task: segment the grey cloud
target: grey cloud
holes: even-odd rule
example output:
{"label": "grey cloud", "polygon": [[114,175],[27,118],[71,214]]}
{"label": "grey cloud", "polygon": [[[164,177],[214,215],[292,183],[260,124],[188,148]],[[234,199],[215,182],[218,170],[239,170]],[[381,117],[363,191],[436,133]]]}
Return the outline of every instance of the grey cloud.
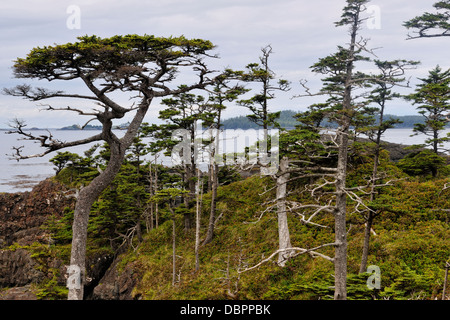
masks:
{"label": "grey cloud", "polygon": [[[0,86],[7,87],[21,81],[12,79],[11,66],[14,59],[24,55],[33,47],[76,41],[76,35],[95,34],[105,37],[116,34],[143,33],[165,36],[183,34],[188,37],[207,38],[218,46],[217,51],[222,59],[213,62],[214,67],[244,68],[247,63],[257,61],[260,47],[269,44],[273,45],[272,67],[279,76],[287,77],[295,84],[291,94],[298,94],[300,90],[296,83],[301,78],[319,79],[311,74],[309,68],[317,59],[333,52],[337,45],[347,40],[347,30],[334,27],[333,22],[339,19],[345,0],[212,0],[133,0],[129,1],[83,0],[66,0],[62,1],[46,0],[13,0],[0,3],[0,40],[2,44],[0,51]],[[363,30],[362,34],[370,38],[370,47],[384,47],[376,52],[381,59],[404,58],[422,60],[422,67],[412,74],[414,78],[439,63],[445,67],[449,45],[445,39],[405,41],[407,31],[401,23],[426,10],[431,11],[434,1],[374,0],[370,3],[381,7],[381,30]],[[46,123],[50,117],[44,112],[38,112],[28,104],[25,108],[22,100],[0,96],[0,124],[4,123],[9,112],[19,107],[22,116],[29,107],[31,117],[38,123]],[[66,7],[73,4],[81,8],[81,30],[66,29]],[[274,102],[274,108],[288,107],[294,109],[302,108],[308,103],[303,100],[290,100],[288,96]],[[80,90],[74,85],[63,84],[73,91]],[[246,110],[233,107],[233,115]],[[38,84],[46,87],[47,82]],[[62,115],[58,122],[64,122]],[[70,117],[65,123],[71,124]]]}

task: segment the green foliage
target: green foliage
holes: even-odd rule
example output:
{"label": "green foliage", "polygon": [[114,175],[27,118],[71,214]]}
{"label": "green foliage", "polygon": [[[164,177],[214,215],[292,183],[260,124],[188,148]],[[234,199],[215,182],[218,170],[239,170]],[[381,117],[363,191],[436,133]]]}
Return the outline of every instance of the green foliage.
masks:
{"label": "green foliage", "polygon": [[95,202],[92,208],[88,227],[88,231],[91,236],[105,245],[115,243],[111,240],[116,238],[121,234],[127,234],[128,230],[142,221],[142,217],[148,197],[148,195],[145,190],[144,171],[137,172],[135,166],[130,163],[125,163],[109,187],[104,190],[98,201]]}
{"label": "green foliage", "polygon": [[246,66],[247,72],[242,75],[242,81],[258,83],[261,87],[260,92],[247,99],[238,100],[239,105],[243,106],[249,109],[251,114],[246,117],[252,122],[265,129],[272,127],[281,127],[277,121],[280,116],[280,112],[270,112],[268,105],[269,100],[274,99],[274,91],[286,91],[290,90],[290,84],[287,80],[281,79],[278,80],[276,86],[271,83],[275,78],[275,73],[269,68],[269,58],[272,52],[272,47],[269,45],[261,49],[262,55],[260,58],[260,63],[251,63]]}
{"label": "green foliage", "polygon": [[26,249],[31,253],[30,257],[36,262],[35,268],[47,276],[42,282],[34,285],[34,291],[38,299],[47,300],[57,300],[67,298],[68,289],[57,280],[60,278],[60,268],[52,267],[50,262],[57,258],[68,259],[68,255],[62,256],[66,250],[52,246],[52,247],[35,242],[32,245],[24,247]]}
{"label": "green foliage", "polygon": [[[280,287],[273,287],[264,295],[264,299],[287,300],[295,299],[312,300],[333,300],[334,292],[334,278],[330,275],[324,277],[316,278],[314,282],[297,282],[283,285]],[[367,288],[367,280],[370,275],[371,274],[364,273],[360,274],[349,274],[347,280],[347,296],[348,300],[372,300],[380,298],[379,290]]]}
{"label": "green foliage", "polygon": [[[157,192],[154,199],[141,195],[143,201],[160,201],[160,226],[145,235],[139,246],[123,255],[119,270],[130,269],[140,277],[133,294],[135,298],[152,299],[230,299],[229,291],[242,299],[333,299],[333,265],[328,261],[303,255],[289,261],[284,269],[270,263],[263,264],[256,270],[239,273],[237,271],[258,263],[277,249],[276,213],[268,212],[261,216],[261,212],[265,210],[264,203],[275,196],[275,191],[263,193],[274,185],[271,178],[252,177],[219,187],[217,197],[217,217],[216,234],[213,242],[200,249],[200,271],[194,274],[195,257],[193,247],[194,231],[184,231],[182,217],[189,209],[181,205],[174,210],[177,236],[177,271],[180,275],[180,281],[175,286],[171,286],[171,245],[172,235],[171,214],[163,204],[180,196],[184,192],[167,184],[163,190]],[[366,285],[369,274],[356,274],[359,266],[363,232],[363,226],[357,215],[350,215],[352,226],[349,232],[348,275],[348,299],[434,299],[442,290],[443,269],[442,262],[448,259],[449,235],[448,214],[438,208],[447,208],[450,204],[442,187],[449,181],[445,180],[417,181],[399,180],[389,187],[382,189],[371,206],[382,213],[372,226],[378,235],[372,237],[369,262],[381,268],[381,289],[369,290]],[[117,179],[96,204],[89,223],[89,237],[90,251],[110,245],[109,240],[133,226],[142,210],[137,201],[139,192],[135,163],[129,162],[124,165]],[[295,215],[288,215],[291,241],[294,246],[311,247],[333,241],[334,234],[331,228],[322,229],[301,224]],[[52,252],[40,247],[35,249],[35,258],[42,262],[56,254],[56,250],[67,250],[64,257],[68,258],[67,245],[70,239],[71,211],[67,208],[61,218],[49,220],[48,227],[55,242]],[[349,169],[348,186],[360,185],[371,172],[370,144],[355,145],[351,153],[353,166]],[[37,288],[42,299],[63,297],[66,289],[56,283],[53,275]],[[390,162],[387,152],[382,152],[380,158],[380,172],[387,172],[390,177],[403,177],[394,164]],[[211,194],[204,193],[201,217],[201,236],[205,234],[209,215]],[[292,192],[288,198],[297,201],[308,201],[307,194]],[[332,227],[333,216],[325,214],[316,222]],[[327,248],[320,252],[333,256],[333,248]],[[171,175],[159,167],[159,177]],[[147,175],[146,166],[142,166],[140,174]]]}
{"label": "green foliage", "polygon": [[431,174],[434,176],[436,176],[439,170],[445,166],[445,159],[441,156],[438,155],[431,150],[425,149],[425,150],[414,152],[409,154],[398,162],[398,167],[406,173],[412,176],[422,176]]}
{"label": "green foliage", "polygon": [[66,151],[64,152],[57,152],[57,155],[49,160],[51,162],[56,166],[55,170],[57,174],[61,172],[61,170],[68,166],[73,166],[79,162],[81,158],[76,154]]}
{"label": "green foliage", "polygon": [[224,166],[219,167],[218,177],[219,185],[227,185],[233,182],[239,181],[242,179],[240,174],[237,169],[231,166],[226,165]]}
{"label": "green foliage", "polygon": [[65,286],[60,285],[57,280],[54,273],[52,278],[44,280],[44,282],[40,283],[36,289],[36,293],[37,299],[42,300],[63,300],[67,298],[68,290]]}
{"label": "green foliage", "polygon": [[119,35],[108,38],[101,38],[97,36],[86,36],[78,37],[78,42],[59,45],[33,48],[26,58],[18,58],[15,63],[14,70],[16,77],[29,78],[36,78],[52,80],[57,79],[68,79],[79,76],[80,70],[84,72],[95,71],[90,73],[92,80],[108,78],[118,70],[117,75],[123,77],[134,77],[140,69],[139,65],[156,61],[163,56],[168,60],[179,60],[188,59],[193,56],[203,54],[214,47],[210,41],[195,39],[190,40],[182,36],[165,38],[151,35]]}
{"label": "green foliage", "polygon": [[[289,262],[284,269],[270,263],[263,264],[256,270],[240,273],[236,272],[257,263],[277,249],[276,215],[267,211],[259,220],[260,212],[264,209],[262,197],[274,196],[269,194],[260,195],[271,186],[270,180],[254,177],[218,188],[218,215],[222,216],[216,228],[216,236],[212,243],[200,249],[200,272],[192,274],[195,262],[192,244],[194,237],[193,231],[185,233],[179,220],[177,224],[180,281],[174,288],[171,284],[171,225],[165,224],[149,233],[137,252],[130,252],[128,266],[134,265],[134,272],[142,273],[142,278],[134,292],[135,296],[145,299],[230,299],[228,292],[236,293],[240,299],[333,299],[333,265],[328,261],[306,256],[299,256]],[[366,284],[370,274],[355,274],[359,267],[362,238],[362,227],[357,224],[349,232],[349,269],[347,290],[349,299],[431,299],[439,294],[442,287],[442,262],[448,259],[449,234],[448,217],[444,211],[433,209],[448,206],[446,195],[439,195],[445,181],[425,182],[410,182],[401,180],[381,193],[373,205],[384,211],[373,227],[378,235],[372,238],[369,263],[379,266],[381,271],[381,289],[369,289]],[[293,246],[311,247],[333,240],[332,230],[304,226],[293,216],[288,217]],[[207,224],[209,194],[205,194],[202,215],[202,225]],[[386,155],[381,157],[382,169],[388,162]],[[326,219],[332,222],[332,217],[324,216],[320,223],[327,225]],[[333,256],[333,249],[322,252]],[[289,197],[305,197],[300,194],[293,194]],[[357,173],[353,172],[351,176],[357,181]],[[170,193],[163,197],[170,197]]]}
{"label": "green foliage", "polygon": [[424,275],[417,274],[415,271],[410,268],[405,264],[403,264],[399,277],[388,287],[384,289],[380,296],[383,298],[388,298],[398,300],[408,300],[429,299],[431,296],[433,285],[434,279],[433,275],[426,274]]}
{"label": "green foliage", "polygon": [[43,228],[51,233],[52,240],[55,241],[55,244],[69,244],[72,239],[72,232],[73,214],[73,210],[69,208],[65,208],[60,218],[53,216],[49,217],[45,223],[44,222]]}
{"label": "green foliage", "polygon": [[442,137],[441,132],[449,122],[447,115],[450,110],[450,69],[444,71],[438,66],[430,71],[427,78],[420,79],[422,82],[417,87],[414,93],[407,96],[406,99],[413,101],[413,105],[417,105],[418,113],[425,117],[425,122],[416,124],[413,131],[417,134],[424,134],[428,137],[425,143],[433,148],[434,153],[438,153],[439,148],[444,142],[449,141],[449,137]]}
{"label": "green foliage", "polygon": [[213,124],[218,112],[217,105],[208,103],[204,96],[185,93],[175,95],[171,98],[163,99],[162,102],[165,108],[159,112],[159,118],[165,122],[160,125],[156,125],[144,126],[142,130],[144,135],[152,137],[153,141],[150,144],[149,149],[154,153],[164,151],[165,155],[170,155],[174,146],[180,142],[172,139],[172,135],[176,129],[182,129],[187,130],[189,139],[195,140],[196,127],[197,121],[202,121],[203,127],[209,127]]}
{"label": "green foliage", "polygon": [[426,12],[420,16],[418,16],[408,21],[403,24],[406,28],[411,29],[415,29],[416,35],[410,36],[411,38],[420,37],[426,37],[447,36],[450,29],[450,17],[449,13],[450,9],[450,0],[437,1],[433,6],[437,11],[433,13]]}

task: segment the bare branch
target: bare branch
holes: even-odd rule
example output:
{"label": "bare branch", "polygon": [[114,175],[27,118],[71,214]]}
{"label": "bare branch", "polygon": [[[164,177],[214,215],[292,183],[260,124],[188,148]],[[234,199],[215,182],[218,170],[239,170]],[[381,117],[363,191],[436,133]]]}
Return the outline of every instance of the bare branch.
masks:
{"label": "bare branch", "polygon": [[43,147],[47,149],[41,153],[32,155],[22,155],[23,146],[17,147],[13,147],[14,153],[10,155],[12,159],[14,159],[18,161],[21,160],[45,156],[45,155],[57,150],[63,149],[64,148],[76,146],[102,140],[102,134],[95,135],[88,138],[70,142],[64,142],[54,138],[50,131],[47,130],[48,135],[42,135],[36,136],[29,132],[23,131],[26,126],[24,120],[14,119],[9,125],[13,130],[5,132],[8,134],[18,134],[24,137],[22,140],[27,140],[32,141],[39,142],[42,148]]}
{"label": "bare branch", "polygon": [[251,267],[241,270],[237,271],[240,273],[246,272],[257,268],[263,264],[270,261],[271,260],[277,255],[284,252],[291,251],[295,251],[299,252],[293,256],[297,256],[303,254],[308,253],[314,257],[320,257],[332,262],[334,262],[334,258],[332,258],[326,255],[317,252],[315,251],[325,247],[332,246],[336,246],[339,244],[335,243],[327,243],[329,244],[324,244],[314,248],[310,249],[301,248],[297,247],[294,247],[282,249],[277,250],[273,253],[267,258],[261,261],[257,264]]}
{"label": "bare branch", "polygon": [[64,108],[55,108],[48,104],[41,104],[39,105],[46,108],[42,110],[49,111],[71,111],[76,112],[80,115],[85,115],[96,116],[100,113],[98,111],[94,113],[92,112],[86,112],[80,109],[75,108],[68,106]]}

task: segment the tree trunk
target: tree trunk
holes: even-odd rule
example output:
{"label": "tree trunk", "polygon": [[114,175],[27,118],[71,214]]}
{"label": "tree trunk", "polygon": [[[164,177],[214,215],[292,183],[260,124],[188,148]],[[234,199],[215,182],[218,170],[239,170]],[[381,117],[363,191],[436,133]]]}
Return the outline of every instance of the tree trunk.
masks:
{"label": "tree trunk", "polygon": [[85,278],[85,269],[87,235],[87,229],[89,216],[92,205],[97,199],[105,188],[111,183],[120,169],[124,155],[124,151],[121,151],[119,146],[110,145],[111,151],[111,158],[106,169],[87,186],[80,191],[76,202],[74,213],[74,219],[72,229],[73,234],[71,252],[70,265],[79,267],[80,273],[80,287],[69,286],[68,300],[83,300]]}
{"label": "tree trunk", "polygon": [[369,211],[368,216],[365,227],[364,238],[363,249],[360,268],[359,273],[363,273],[367,271],[367,264],[369,251],[370,239],[371,228],[373,223],[374,216],[372,211]]}
{"label": "tree trunk", "polygon": [[120,169],[124,159],[126,149],[132,144],[133,139],[136,135],[150,104],[151,100],[147,100],[142,103],[123,138],[117,139],[111,131],[112,125],[112,121],[105,119],[103,122],[103,138],[109,145],[111,153],[110,159],[106,168],[100,175],[93,179],[91,183],[80,191],[76,203],[74,213],[74,219],[72,229],[72,241],[70,265],[74,267],[80,271],[79,280],[80,286],[69,286],[68,300],[82,300],[84,295],[84,287],[86,275],[85,264],[86,257],[87,229],[90,211],[93,204],[98,198],[102,192],[113,180]]}
{"label": "tree trunk", "polygon": [[349,129],[354,112],[354,108],[352,104],[352,82],[355,56],[356,40],[357,35],[361,21],[359,18],[363,3],[359,3],[353,16],[350,32],[350,43],[347,57],[343,99],[342,104],[341,123],[337,132],[338,146],[338,159],[336,181],[336,206],[334,211],[335,219],[335,271],[335,287],[334,300],[347,300],[347,295],[346,285],[347,279],[347,241],[346,218],[347,204],[346,185],[348,156],[349,134]]}
{"label": "tree trunk", "polygon": [[216,154],[218,154],[219,150],[219,142],[221,119],[221,111],[219,108],[217,123],[216,133],[214,139],[214,147],[211,152],[210,170],[210,177],[209,181],[211,182],[211,204],[209,222],[206,236],[204,240],[202,245],[206,245],[212,241],[214,236],[215,221],[216,209],[216,205],[217,191],[219,183],[218,178],[219,167],[215,159]]}
{"label": "tree trunk", "polygon": [[172,285],[174,286],[176,282],[176,228],[175,213],[170,203],[169,205],[169,209],[172,215],[172,247],[173,251],[172,258]]}
{"label": "tree trunk", "polygon": [[347,241],[346,218],[346,203],[347,197],[345,191],[348,148],[348,127],[341,132],[338,132],[339,136],[339,149],[336,184],[336,206],[334,215],[335,217],[335,241],[336,245],[335,250],[335,289],[334,300],[346,300],[347,294],[346,290],[347,270]]}
{"label": "tree trunk", "polygon": [[201,206],[203,190],[203,183],[199,180],[201,179],[200,170],[198,170],[198,180],[197,185],[198,187],[197,192],[196,213],[196,222],[195,243],[195,271],[197,272],[199,269],[199,258],[200,236],[200,220]]}
{"label": "tree trunk", "polygon": [[212,177],[212,187],[211,204],[209,222],[206,236],[204,240],[202,245],[205,245],[209,243],[213,240],[214,234],[215,223],[216,203],[217,194],[218,182],[218,172],[219,168],[217,164],[214,164],[210,165]]}
{"label": "tree trunk", "polygon": [[[288,224],[286,206],[286,198],[287,182],[289,179],[290,174],[285,172],[287,171],[289,163],[287,158],[283,157],[280,161],[280,174],[277,180],[277,189],[276,193],[277,205],[278,225],[279,241],[279,249],[287,249],[292,247],[291,245]],[[284,267],[286,263],[290,256],[291,252],[290,251],[287,251],[279,253],[278,258],[278,265]]]}
{"label": "tree trunk", "polygon": [[446,300],[446,294],[448,278],[448,271],[450,267],[450,262],[446,262],[445,269],[445,274],[443,287],[442,300]]}
{"label": "tree trunk", "polygon": [[[156,161],[156,154],[155,156],[155,180],[154,193],[156,194],[158,191],[158,167]],[[159,206],[157,201],[155,204],[155,228],[158,228],[159,224]]]}
{"label": "tree trunk", "polygon": [[[373,223],[375,217],[375,213],[371,210],[369,210],[365,228],[364,236],[363,251],[361,259],[361,263],[359,273],[363,273],[366,272],[370,241],[370,235]],[[375,186],[377,177],[379,156],[380,152],[381,135],[383,135],[380,128],[377,134],[376,147],[374,157],[374,163],[372,175],[372,184],[371,188],[370,203],[375,199]],[[384,105],[383,104],[381,111],[380,122],[379,124],[381,128],[383,121]]]}
{"label": "tree trunk", "polygon": [[[146,217],[146,224],[147,232],[149,232],[149,230],[153,230],[154,226],[154,203],[150,201],[149,206],[147,209],[151,210],[149,214],[147,210]],[[150,161],[149,166],[149,194],[150,198],[154,195],[153,176],[152,169],[152,165]]]}
{"label": "tree trunk", "polygon": [[[195,180],[195,176],[196,168],[195,164],[187,164],[185,167],[186,173],[185,178],[186,176],[186,183],[188,188],[188,192],[185,197],[185,205],[187,209],[191,207],[192,200],[194,199],[195,195],[195,187],[196,185]],[[191,212],[188,209],[184,215],[184,223],[185,231],[187,231],[191,229],[193,224],[193,220]]]}

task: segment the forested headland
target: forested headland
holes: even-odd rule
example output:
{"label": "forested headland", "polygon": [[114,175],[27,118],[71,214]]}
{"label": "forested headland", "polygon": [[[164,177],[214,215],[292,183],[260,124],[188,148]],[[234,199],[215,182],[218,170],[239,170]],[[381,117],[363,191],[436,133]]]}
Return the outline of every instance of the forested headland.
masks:
{"label": "forested headland", "polygon": [[[26,57],[17,59],[12,68],[17,78],[66,82],[76,80],[86,86],[87,94],[69,93],[24,84],[2,90],[8,95],[38,102],[64,98],[93,102],[95,107],[57,106],[42,104],[47,112],[61,111],[86,117],[85,128],[94,120],[101,125],[90,137],[74,141],[60,141],[49,132],[30,132],[24,119],[13,119],[8,132],[40,144],[43,153],[30,155],[19,143],[9,156],[17,161],[51,154],[56,175],[25,194],[1,194],[0,255],[2,297],[26,294],[39,299],[186,299],[281,300],[288,299],[447,300],[450,247],[450,167],[445,130],[450,121],[450,70],[437,64],[411,88],[407,73],[419,66],[419,61],[373,55],[364,33],[368,0],[347,0],[339,20],[333,24],[347,36],[328,56],[320,57],[309,69],[321,77],[321,88],[314,93],[306,79],[299,79],[301,94],[293,94],[292,99],[323,97],[299,112],[274,110],[277,96],[291,92],[294,84],[278,76],[272,68],[273,47],[267,44],[243,69],[210,70],[208,62],[219,57],[211,51],[216,47],[209,40],[134,34],[109,37],[81,36],[77,42],[33,48]],[[410,38],[448,37],[450,1],[439,1],[433,6],[440,14],[419,16],[402,24],[415,32]],[[233,127],[259,129],[263,134],[256,143],[239,152],[220,154],[219,132]],[[424,143],[407,147],[394,162],[382,137],[387,129],[412,126],[414,134],[425,136]],[[385,113],[398,98],[409,102],[420,116],[396,117]],[[155,99],[162,103],[158,124],[144,121]],[[244,110],[247,116],[223,120],[223,111],[232,104]],[[118,138],[114,124],[129,115],[132,119]],[[67,147],[95,144],[82,155],[68,152]],[[198,135],[200,121],[211,132],[207,138]],[[160,154],[171,156],[172,166],[161,165]],[[188,76],[188,84],[174,85],[180,74]],[[129,103],[123,106],[115,98],[123,94]],[[409,90],[408,94],[398,94],[400,88]]]}
{"label": "forested headland", "polygon": [[[238,116],[223,120],[223,129],[259,129],[258,125],[252,122],[245,116]],[[418,115],[406,115],[400,116],[396,115],[386,114],[386,119],[398,119],[399,123],[395,123],[394,128],[414,128],[414,125],[418,123],[424,123],[425,121],[424,116]],[[278,121],[279,125],[283,128],[290,129],[294,128],[298,124],[294,116],[299,112],[290,110],[283,110],[280,114]],[[324,126],[333,124],[325,121],[321,124]],[[446,127],[450,126],[446,123]]]}

